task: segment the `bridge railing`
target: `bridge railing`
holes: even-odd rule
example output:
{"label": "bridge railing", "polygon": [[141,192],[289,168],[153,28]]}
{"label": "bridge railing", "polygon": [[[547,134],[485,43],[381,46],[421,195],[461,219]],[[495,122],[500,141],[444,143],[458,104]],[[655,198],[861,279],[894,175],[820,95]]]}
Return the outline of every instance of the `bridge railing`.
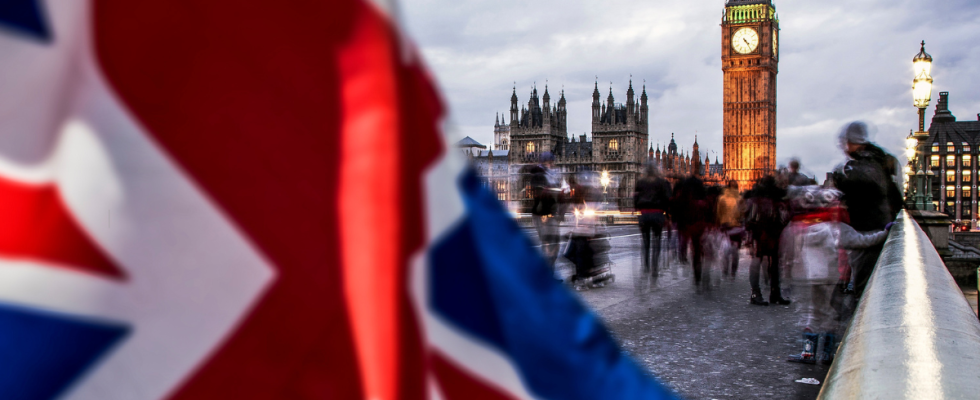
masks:
{"label": "bridge railing", "polygon": [[865,291],[820,393],[819,399],[867,398],[872,399],[980,399],[980,323],[926,235],[904,210],[889,235],[870,281]]}

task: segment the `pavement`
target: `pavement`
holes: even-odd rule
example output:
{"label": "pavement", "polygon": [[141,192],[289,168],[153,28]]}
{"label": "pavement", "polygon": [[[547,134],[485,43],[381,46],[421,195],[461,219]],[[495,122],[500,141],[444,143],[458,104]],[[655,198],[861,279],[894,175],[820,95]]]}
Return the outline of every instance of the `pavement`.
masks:
{"label": "pavement", "polygon": [[[576,292],[604,321],[624,350],[661,382],[686,399],[815,399],[821,386],[794,382],[803,378],[814,378],[822,384],[829,367],[786,362],[787,355],[800,353],[802,337],[796,306],[755,306],[749,304],[748,252],[742,249],[739,270],[734,278],[722,277],[718,269],[706,270],[712,282],[710,290],[697,294],[689,268],[668,254],[663,255],[668,264],[654,283],[641,279],[639,252],[641,241],[637,226],[612,226],[608,231],[611,237],[611,258],[616,281],[605,287]],[[571,265],[560,259],[555,272],[565,278],[571,274]]]}

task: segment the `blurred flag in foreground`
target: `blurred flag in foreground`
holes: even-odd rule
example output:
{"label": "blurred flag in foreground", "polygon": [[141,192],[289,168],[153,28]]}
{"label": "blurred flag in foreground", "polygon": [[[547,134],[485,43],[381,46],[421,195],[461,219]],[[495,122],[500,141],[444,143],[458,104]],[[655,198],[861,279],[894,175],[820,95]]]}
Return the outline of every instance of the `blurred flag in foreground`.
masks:
{"label": "blurred flag in foreground", "polygon": [[0,299],[0,396],[5,399],[62,397],[76,399],[234,398],[503,399],[665,398],[671,396],[622,354],[597,319],[558,283],[501,206],[447,150],[439,127],[445,112],[413,46],[402,37],[386,5],[356,0],[281,2],[247,2],[227,0],[10,0],[0,3]]}

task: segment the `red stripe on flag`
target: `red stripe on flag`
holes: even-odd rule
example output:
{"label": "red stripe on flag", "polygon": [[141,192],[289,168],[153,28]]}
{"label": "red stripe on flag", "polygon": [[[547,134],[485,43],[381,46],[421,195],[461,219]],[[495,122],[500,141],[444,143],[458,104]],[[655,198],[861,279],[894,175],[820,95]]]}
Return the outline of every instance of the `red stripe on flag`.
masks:
{"label": "red stripe on flag", "polygon": [[396,399],[398,391],[399,335],[398,306],[400,225],[398,171],[400,156],[397,145],[399,133],[399,110],[394,66],[398,63],[397,56],[383,21],[369,13],[358,13],[349,40],[340,50],[340,69],[342,89],[341,172],[338,195],[341,230],[341,252],[343,256],[345,287],[366,398],[371,399]]}
{"label": "red stripe on flag", "polygon": [[425,238],[422,190],[423,171],[442,150],[437,127],[442,110],[438,97],[420,67],[402,66],[396,32],[376,10],[359,1],[305,2],[286,7],[279,4],[181,0],[140,2],[97,0],[95,10],[96,50],[106,76],[127,107],[155,139],[270,259],[278,271],[278,278],[228,340],[175,395],[181,398],[360,398],[367,394],[398,398],[422,398],[426,369],[417,322],[410,305],[407,284],[409,257],[422,248]]}
{"label": "red stripe on flag", "polygon": [[27,184],[0,178],[0,256],[15,259],[31,259],[57,266],[118,279],[125,279],[125,274],[88,235],[75,220],[53,184]]}
{"label": "red stripe on flag", "polygon": [[437,351],[430,351],[431,366],[440,389],[447,400],[511,400],[516,398],[510,396],[504,391],[470,374]]}

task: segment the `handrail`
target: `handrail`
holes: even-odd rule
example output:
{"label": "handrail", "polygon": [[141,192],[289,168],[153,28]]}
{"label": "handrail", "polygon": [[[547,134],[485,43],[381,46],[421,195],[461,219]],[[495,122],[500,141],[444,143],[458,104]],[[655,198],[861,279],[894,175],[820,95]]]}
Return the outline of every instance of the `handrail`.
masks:
{"label": "handrail", "polygon": [[978,398],[980,394],[980,323],[925,233],[904,210],[889,235],[877,264],[818,398],[823,399],[859,398],[880,399],[925,399]]}

